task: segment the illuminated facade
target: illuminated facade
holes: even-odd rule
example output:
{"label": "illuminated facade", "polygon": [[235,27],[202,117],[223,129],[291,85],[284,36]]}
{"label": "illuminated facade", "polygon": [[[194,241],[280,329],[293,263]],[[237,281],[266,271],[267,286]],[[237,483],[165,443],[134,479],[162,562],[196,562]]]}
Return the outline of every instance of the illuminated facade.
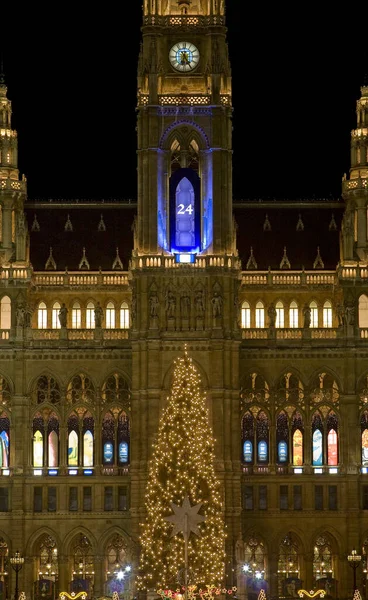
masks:
{"label": "illuminated facade", "polygon": [[18,176],[17,135],[11,125],[11,106],[3,78],[0,83],[0,394],[0,592],[7,598],[14,588],[7,556],[19,549],[27,559],[19,574],[20,588],[37,599],[54,597],[56,591],[87,588],[90,596],[99,597],[117,591],[129,599],[134,594],[134,574],[139,555],[139,524],[142,518],[147,477],[147,463],[170,385],[174,359],[187,347],[201,375],[206,390],[216,446],[216,472],[221,481],[228,536],[226,540],[226,585],[237,585],[239,597],[255,598],[262,587],[270,597],[294,597],[299,586],[307,590],[323,587],[331,597],[344,598],[351,594],[352,574],[346,557],[354,546],[362,557],[356,581],[365,596],[368,494],[368,277],[367,212],[368,188],[368,86],[363,86],[357,104],[357,127],[351,135],[351,170],[342,182],[342,199],[271,202],[235,201],[232,196],[232,91],[223,0],[145,0],[138,71],[137,136],[138,161],[137,202],[35,201],[27,197],[27,180]]}

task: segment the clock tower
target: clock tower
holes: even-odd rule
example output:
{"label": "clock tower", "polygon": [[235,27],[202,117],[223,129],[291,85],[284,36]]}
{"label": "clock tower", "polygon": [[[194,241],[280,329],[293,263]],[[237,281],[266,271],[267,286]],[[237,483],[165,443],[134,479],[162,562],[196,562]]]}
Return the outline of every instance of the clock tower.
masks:
{"label": "clock tower", "polygon": [[223,482],[223,493],[229,515],[227,555],[231,557],[233,543],[231,531],[236,538],[240,527],[240,447],[238,427],[240,412],[238,368],[240,339],[236,298],[240,274],[240,265],[236,245],[232,206],[232,105],[231,72],[227,45],[224,0],[144,0],[137,84],[137,150],[138,206],[134,229],[134,245],[130,266],[132,294],[132,423],[136,423],[142,435],[133,441],[131,469],[132,484],[131,511],[137,525],[135,535],[139,534],[138,524],[143,516],[148,464],[161,413],[170,389],[174,361],[183,351],[185,346],[199,370],[206,394],[214,437],[219,440],[215,453],[218,476]]}

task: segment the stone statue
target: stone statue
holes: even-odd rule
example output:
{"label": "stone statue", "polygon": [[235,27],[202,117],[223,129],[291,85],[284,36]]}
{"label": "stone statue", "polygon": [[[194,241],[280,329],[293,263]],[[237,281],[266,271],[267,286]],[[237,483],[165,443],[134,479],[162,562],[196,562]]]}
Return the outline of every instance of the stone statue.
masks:
{"label": "stone statue", "polygon": [[16,311],[16,325],[19,327],[23,327],[25,323],[25,308],[23,303],[19,303],[17,306]]}
{"label": "stone statue", "polygon": [[190,314],[191,298],[187,295],[183,295],[180,300],[181,304],[181,314],[183,318],[189,318]]}
{"label": "stone statue", "polygon": [[223,302],[222,297],[217,293],[219,292],[215,291],[211,301],[212,307],[213,318],[221,317],[222,313],[222,308]]}
{"label": "stone statue", "polygon": [[339,327],[343,327],[345,322],[345,310],[343,305],[339,304],[337,306],[337,311],[338,325]]}
{"label": "stone statue", "polygon": [[268,308],[269,326],[270,327],[272,328],[275,327],[276,318],[277,314],[275,306],[273,303],[271,303]]}
{"label": "stone statue", "polygon": [[203,290],[199,289],[198,289],[195,296],[195,304],[196,316],[201,318],[204,314],[204,299]]}
{"label": "stone statue", "polygon": [[174,294],[171,290],[168,290],[168,291],[166,295],[166,303],[165,308],[167,315],[168,318],[171,318],[175,317],[176,302],[176,298]]}
{"label": "stone statue", "polygon": [[349,326],[354,326],[355,324],[355,308],[353,304],[354,303],[348,302],[345,307],[345,311],[346,321]]}
{"label": "stone statue", "polygon": [[96,328],[100,328],[102,327],[103,315],[103,310],[99,302],[98,301],[96,308],[94,309],[95,321],[95,326]]}
{"label": "stone statue", "polygon": [[67,318],[68,310],[64,302],[62,305],[59,311],[58,316],[60,324],[61,327],[63,328],[67,327]]}
{"label": "stone statue", "polygon": [[311,322],[311,310],[310,308],[306,303],[303,308],[304,323],[303,327],[306,328],[310,328]]}
{"label": "stone statue", "polygon": [[159,302],[158,297],[156,293],[152,293],[149,298],[150,316],[153,317],[157,317],[158,315]]}
{"label": "stone statue", "polygon": [[34,311],[32,307],[28,304],[27,303],[25,307],[24,322],[25,326],[29,328],[31,327],[32,316]]}

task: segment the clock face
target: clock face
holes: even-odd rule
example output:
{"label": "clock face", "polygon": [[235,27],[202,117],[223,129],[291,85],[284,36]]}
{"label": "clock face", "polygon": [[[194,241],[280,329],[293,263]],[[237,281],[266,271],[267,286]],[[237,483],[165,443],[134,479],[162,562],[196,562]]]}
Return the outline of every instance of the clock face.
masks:
{"label": "clock face", "polygon": [[187,73],[193,71],[198,64],[199,60],[199,51],[195,45],[189,42],[177,42],[171,49],[169,53],[169,59],[171,64],[174,68],[176,70],[183,73]]}

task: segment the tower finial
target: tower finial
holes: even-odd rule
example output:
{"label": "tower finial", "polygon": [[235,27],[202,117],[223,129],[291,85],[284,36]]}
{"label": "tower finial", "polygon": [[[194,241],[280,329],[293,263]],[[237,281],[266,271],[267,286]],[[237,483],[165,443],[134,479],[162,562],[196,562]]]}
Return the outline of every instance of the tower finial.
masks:
{"label": "tower finial", "polygon": [[0,84],[5,84],[5,78],[4,69],[3,60],[3,56],[1,53],[0,58]]}

